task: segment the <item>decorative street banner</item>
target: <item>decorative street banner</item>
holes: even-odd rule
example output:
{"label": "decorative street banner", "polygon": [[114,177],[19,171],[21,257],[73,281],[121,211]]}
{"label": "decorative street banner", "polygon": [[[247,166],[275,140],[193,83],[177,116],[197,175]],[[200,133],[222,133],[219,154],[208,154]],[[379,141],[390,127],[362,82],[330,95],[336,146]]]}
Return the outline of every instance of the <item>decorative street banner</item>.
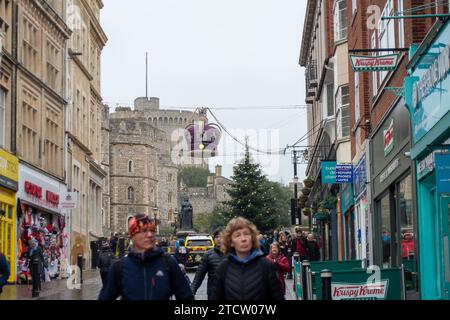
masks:
{"label": "decorative street banner", "polygon": [[355,199],[359,198],[366,190],[366,159],[365,155],[364,155],[359,162],[356,167],[354,171],[354,193]]}
{"label": "decorative street banner", "polygon": [[399,58],[399,54],[388,54],[390,55],[374,56],[370,56],[350,55],[350,57],[353,69],[355,72],[378,71],[383,71],[396,70]]}
{"label": "decorative street banner", "polygon": [[336,165],[336,183],[353,183],[353,165],[351,164],[340,164]]}
{"label": "decorative street banner", "polygon": [[440,154],[436,153],[435,156],[436,183],[438,193],[446,193],[450,194],[450,154]]}
{"label": "decorative street banner", "polygon": [[336,161],[322,161],[321,164],[321,169],[322,183],[325,184],[335,184],[336,182]]}

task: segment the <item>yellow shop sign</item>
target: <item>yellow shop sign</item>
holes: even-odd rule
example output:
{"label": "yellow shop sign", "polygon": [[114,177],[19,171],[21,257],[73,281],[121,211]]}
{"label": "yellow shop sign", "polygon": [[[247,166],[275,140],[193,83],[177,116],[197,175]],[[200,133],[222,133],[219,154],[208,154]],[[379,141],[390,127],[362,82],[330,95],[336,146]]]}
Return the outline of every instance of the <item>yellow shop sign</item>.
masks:
{"label": "yellow shop sign", "polygon": [[19,162],[18,158],[2,149],[0,149],[0,185],[13,190],[17,191],[18,186],[19,172],[18,174],[19,168]]}

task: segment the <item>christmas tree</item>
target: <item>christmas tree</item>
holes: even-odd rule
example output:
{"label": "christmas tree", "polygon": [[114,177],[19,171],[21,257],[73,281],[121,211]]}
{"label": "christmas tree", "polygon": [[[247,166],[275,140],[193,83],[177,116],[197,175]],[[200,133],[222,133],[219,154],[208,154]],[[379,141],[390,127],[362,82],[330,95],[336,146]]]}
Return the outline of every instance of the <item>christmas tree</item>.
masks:
{"label": "christmas tree", "polygon": [[276,205],[276,201],[273,190],[275,188],[269,182],[267,178],[262,172],[260,164],[253,163],[250,157],[249,151],[247,146],[244,159],[233,168],[233,174],[232,179],[234,182],[227,191],[231,198],[226,204],[228,208],[226,213],[229,219],[239,216],[246,218],[256,225],[258,229],[261,233],[269,233],[277,227],[278,219],[278,215]]}

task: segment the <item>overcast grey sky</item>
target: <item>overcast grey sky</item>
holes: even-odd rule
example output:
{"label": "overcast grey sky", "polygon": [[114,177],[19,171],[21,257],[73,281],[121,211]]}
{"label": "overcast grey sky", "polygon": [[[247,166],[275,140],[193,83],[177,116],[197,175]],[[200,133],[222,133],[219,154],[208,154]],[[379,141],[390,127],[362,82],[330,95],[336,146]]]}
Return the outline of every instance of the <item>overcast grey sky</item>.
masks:
{"label": "overcast grey sky", "polygon": [[[306,109],[260,110],[239,110],[239,107],[305,105],[304,69],[298,65],[300,47],[306,4],[305,0],[129,0],[125,1],[103,0],[105,5],[102,11],[101,23],[109,39],[102,58],[102,93],[105,103],[131,104],[137,96],[145,96],[145,52],[149,51],[149,96],[159,97],[162,106],[177,107],[236,107],[236,110],[218,110],[214,112],[225,127],[238,135],[242,141],[253,129],[260,141],[250,138],[250,144],[262,149],[278,149],[293,143],[306,133]],[[293,171],[290,155],[264,157],[253,152],[253,158],[262,163],[265,172],[271,180],[287,182],[292,181]],[[222,155],[210,160],[211,171],[217,163],[224,165],[224,176],[231,176],[234,161],[239,160],[242,147],[231,144],[231,139],[224,134],[219,151]],[[305,166],[299,166],[299,176],[304,177]],[[273,141],[269,144],[265,137],[267,129]]]}

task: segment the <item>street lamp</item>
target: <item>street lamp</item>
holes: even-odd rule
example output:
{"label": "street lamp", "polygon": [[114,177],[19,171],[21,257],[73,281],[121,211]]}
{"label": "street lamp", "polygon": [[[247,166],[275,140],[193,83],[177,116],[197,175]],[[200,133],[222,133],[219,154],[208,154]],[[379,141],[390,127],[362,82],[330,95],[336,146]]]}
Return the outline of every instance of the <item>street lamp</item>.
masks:
{"label": "street lamp", "polygon": [[298,211],[298,187],[299,179],[297,175],[297,169],[295,165],[295,175],[293,180],[294,186],[294,215],[296,223],[301,225],[301,219],[300,215]]}
{"label": "street lamp", "polygon": [[159,233],[159,227],[157,217],[158,219],[157,211],[158,213],[158,207],[155,206],[153,209],[154,213],[154,219],[157,232],[158,235]]}
{"label": "street lamp", "polygon": [[174,231],[173,231],[175,235],[176,235],[178,227],[178,209],[175,209],[174,213],[175,217],[174,215],[174,221],[172,225],[174,229]]}

